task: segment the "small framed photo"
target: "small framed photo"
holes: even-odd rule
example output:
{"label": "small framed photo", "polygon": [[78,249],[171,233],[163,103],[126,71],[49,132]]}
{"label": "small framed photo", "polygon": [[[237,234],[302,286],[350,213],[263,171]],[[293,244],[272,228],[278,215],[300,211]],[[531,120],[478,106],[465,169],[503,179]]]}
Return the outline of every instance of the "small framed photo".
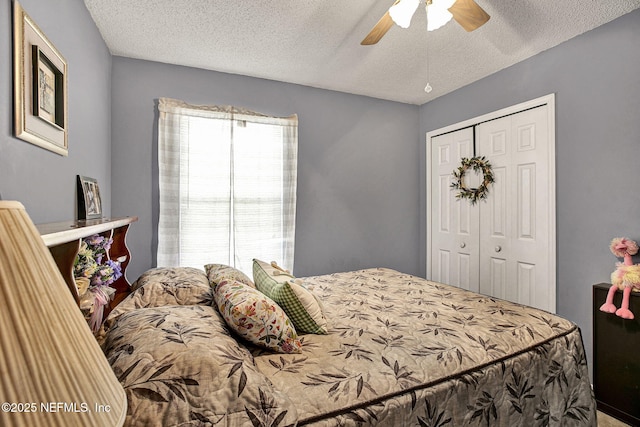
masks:
{"label": "small framed photo", "polygon": [[18,1],[14,0],[13,26],[14,82],[14,128],[15,136],[28,142],[64,156],[68,156],[67,71],[67,61],[24,10]]}
{"label": "small framed photo", "polygon": [[88,177],[77,175],[77,198],[78,220],[82,220],[102,218],[102,207],[99,187],[96,179]]}

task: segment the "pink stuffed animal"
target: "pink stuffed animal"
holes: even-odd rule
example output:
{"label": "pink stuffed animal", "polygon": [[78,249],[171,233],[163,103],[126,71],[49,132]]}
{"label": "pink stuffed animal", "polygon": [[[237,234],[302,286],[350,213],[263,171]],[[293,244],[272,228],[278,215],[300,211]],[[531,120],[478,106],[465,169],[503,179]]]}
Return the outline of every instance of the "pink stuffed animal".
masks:
{"label": "pink stuffed animal", "polygon": [[[624,263],[616,263],[617,269],[611,275],[611,281],[612,285],[609,291],[605,302],[600,308],[601,312],[614,313],[618,316],[625,319],[634,319],[634,315],[629,309],[629,299],[631,291],[640,291],[640,264],[633,265],[631,256],[636,254],[639,250],[637,242],[624,238],[614,238],[610,245],[610,249],[615,256],[624,258]],[[618,289],[623,290],[623,299],[620,308],[616,310],[613,300],[615,294]]]}

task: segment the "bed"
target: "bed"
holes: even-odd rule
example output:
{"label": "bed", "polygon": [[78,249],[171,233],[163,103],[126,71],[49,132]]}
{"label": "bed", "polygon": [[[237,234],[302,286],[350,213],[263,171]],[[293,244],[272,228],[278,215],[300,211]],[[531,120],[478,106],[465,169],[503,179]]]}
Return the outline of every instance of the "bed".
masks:
{"label": "bed", "polygon": [[239,289],[253,281],[240,273],[215,281],[208,270],[189,268],[158,268],[147,271],[132,286],[133,292],[112,311],[105,323],[106,332],[102,347],[128,397],[127,425],[169,426],[206,425],[237,426],[282,426],[299,425],[322,426],[439,426],[596,425],[596,412],[580,330],[575,324],[547,312],[462,290],[385,268],[376,268],[304,278],[280,277],[299,284],[316,298],[326,322],[316,333],[298,333],[290,352],[275,352],[247,341],[230,327],[218,289],[233,286]]}

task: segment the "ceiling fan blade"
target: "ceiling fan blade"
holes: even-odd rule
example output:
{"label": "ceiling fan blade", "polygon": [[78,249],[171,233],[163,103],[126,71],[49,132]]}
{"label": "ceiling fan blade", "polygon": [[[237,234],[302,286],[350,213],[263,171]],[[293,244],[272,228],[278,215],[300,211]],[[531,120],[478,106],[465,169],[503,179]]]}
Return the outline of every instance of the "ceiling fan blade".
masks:
{"label": "ceiling fan blade", "polygon": [[387,32],[393,25],[394,23],[391,17],[388,12],[386,12],[366,37],[362,40],[361,45],[372,45],[377,43]]}
{"label": "ceiling fan blade", "polygon": [[471,32],[483,25],[491,18],[474,0],[457,0],[448,10],[452,13],[453,17],[466,31]]}
{"label": "ceiling fan blade", "polygon": [[[367,36],[362,40],[361,45],[372,45],[377,43],[387,32],[394,24],[393,20],[390,15],[388,10],[376,24]],[[401,0],[395,0],[394,5],[398,3]]]}

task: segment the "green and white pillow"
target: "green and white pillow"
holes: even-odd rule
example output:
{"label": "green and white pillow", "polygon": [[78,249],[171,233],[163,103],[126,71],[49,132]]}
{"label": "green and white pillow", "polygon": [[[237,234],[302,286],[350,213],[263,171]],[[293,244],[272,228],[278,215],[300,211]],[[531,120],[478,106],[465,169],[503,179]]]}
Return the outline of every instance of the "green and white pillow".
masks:
{"label": "green and white pillow", "polygon": [[253,263],[253,278],[257,289],[276,302],[285,312],[299,333],[328,334],[328,323],[322,309],[322,305],[315,295],[299,283],[296,283],[295,277],[279,268],[273,263],[267,263],[254,258]]}

